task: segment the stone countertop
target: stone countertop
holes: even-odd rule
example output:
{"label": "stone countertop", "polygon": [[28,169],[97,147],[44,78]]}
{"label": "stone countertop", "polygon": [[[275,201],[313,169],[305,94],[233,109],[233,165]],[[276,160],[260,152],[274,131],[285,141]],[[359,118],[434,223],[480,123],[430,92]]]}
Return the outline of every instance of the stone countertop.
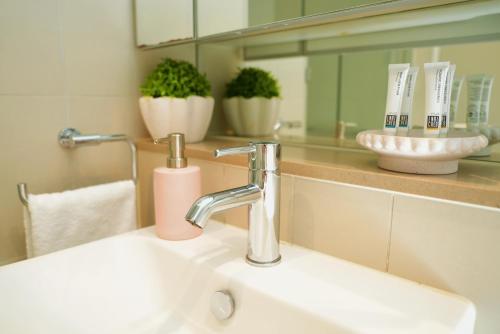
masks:
{"label": "stone countertop", "polygon": [[[409,174],[387,171],[377,167],[377,155],[371,152],[346,148],[322,147],[309,147],[285,145],[282,148],[282,173],[376,188],[444,199],[500,208],[500,163],[465,160],[460,160],[458,172],[450,175],[421,175]],[[242,143],[230,140],[208,139],[202,142],[194,144],[187,144],[186,149],[187,157],[241,166],[247,166],[247,159],[246,155],[232,156],[215,159],[212,152],[217,148],[224,147],[238,146]],[[154,144],[151,139],[138,139],[136,143],[139,151],[143,150],[152,152],[165,153],[167,144]]]}

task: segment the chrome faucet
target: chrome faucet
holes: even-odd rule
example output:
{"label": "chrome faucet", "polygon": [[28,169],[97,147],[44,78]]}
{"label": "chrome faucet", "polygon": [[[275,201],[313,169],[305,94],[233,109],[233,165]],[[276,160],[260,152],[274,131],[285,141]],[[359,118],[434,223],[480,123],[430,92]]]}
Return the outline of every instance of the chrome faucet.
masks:
{"label": "chrome faucet", "polygon": [[244,186],[202,196],[192,206],[185,217],[187,221],[200,228],[205,226],[210,216],[215,213],[237,207],[248,205],[248,238],[247,263],[258,266],[271,266],[279,263],[281,258],[279,251],[280,194],[280,164],[281,148],[279,143],[271,142],[255,142],[243,147],[220,149],[214,151],[215,158],[235,154],[249,154],[249,184]]}

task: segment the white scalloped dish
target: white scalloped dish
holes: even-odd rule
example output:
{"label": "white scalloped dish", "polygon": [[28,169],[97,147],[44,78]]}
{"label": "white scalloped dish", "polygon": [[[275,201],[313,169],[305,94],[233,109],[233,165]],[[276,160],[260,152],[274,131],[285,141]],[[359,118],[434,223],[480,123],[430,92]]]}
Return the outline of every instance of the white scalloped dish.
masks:
{"label": "white scalloped dish", "polygon": [[471,133],[459,132],[452,132],[446,137],[423,137],[422,130],[412,130],[409,136],[392,135],[384,134],[383,130],[368,130],[359,133],[356,138],[357,142],[361,145],[379,154],[378,165],[381,168],[394,171],[418,174],[450,174],[458,171],[458,159],[468,156],[484,148],[488,145],[488,139],[483,135]]}
{"label": "white scalloped dish", "polygon": [[488,146],[485,148],[473,154],[472,157],[486,157],[491,155],[491,146],[500,142],[500,128],[491,126],[489,127],[480,129],[480,133],[485,136],[488,140]]}
{"label": "white scalloped dish", "polygon": [[488,139],[489,143],[488,145],[490,146],[499,142],[500,142],[500,128],[498,127],[488,127],[480,130],[480,133],[486,137]]}

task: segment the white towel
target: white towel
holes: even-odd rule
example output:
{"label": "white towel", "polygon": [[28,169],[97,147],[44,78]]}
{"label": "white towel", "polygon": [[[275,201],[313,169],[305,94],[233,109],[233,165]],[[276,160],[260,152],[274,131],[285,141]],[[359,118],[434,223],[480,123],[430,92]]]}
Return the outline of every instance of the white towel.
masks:
{"label": "white towel", "polygon": [[121,181],[113,183],[105,184],[57,193],[34,195],[28,195],[29,211],[24,209],[24,220],[26,236],[26,245],[28,257],[34,257],[128,231],[135,229],[136,223],[135,184],[131,181]]}

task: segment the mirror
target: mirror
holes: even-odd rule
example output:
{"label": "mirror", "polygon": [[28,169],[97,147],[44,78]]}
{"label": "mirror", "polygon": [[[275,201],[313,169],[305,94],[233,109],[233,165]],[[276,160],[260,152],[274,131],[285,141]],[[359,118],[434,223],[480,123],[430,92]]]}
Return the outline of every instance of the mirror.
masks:
{"label": "mirror", "polygon": [[[197,0],[197,28],[199,37],[203,37],[241,29],[266,25],[281,21],[312,15],[328,13],[360,6],[379,3],[385,1],[363,0],[338,0],[334,1],[328,0],[219,0],[215,1],[211,0]],[[218,14],[222,12],[230,12],[231,14],[224,17],[224,20],[220,20]]]}
{"label": "mirror", "polygon": [[[400,49],[390,49],[337,53],[325,53],[274,59],[249,60],[242,62],[241,67],[258,67],[271,72],[279,81],[282,91],[281,120],[294,123],[297,127],[290,129],[284,129],[279,133],[282,140],[334,145],[339,139],[343,139],[355,146],[355,137],[358,132],[369,129],[381,129],[384,118],[387,87],[388,65],[392,63],[410,63],[420,68],[415,90],[413,112],[413,123],[415,128],[424,127],[424,104],[425,98],[424,63],[448,60],[457,66],[456,79],[463,78],[464,83],[459,93],[455,119],[455,128],[466,128],[466,120],[468,100],[467,78],[479,74],[486,74],[496,78],[500,78],[500,66],[498,59],[500,52],[500,41],[486,42]],[[500,126],[500,85],[493,82],[489,105],[489,125]],[[496,145],[490,158],[500,162],[500,151]]]}
{"label": "mirror", "polygon": [[190,40],[194,37],[193,22],[193,2],[182,0],[135,0],[136,46],[143,47]]}
{"label": "mirror", "polygon": [[[476,75],[485,75],[500,79],[500,46],[499,5],[492,2],[481,8],[476,1],[464,5],[427,9],[420,11],[391,14],[337,23],[328,26],[267,35],[260,39],[251,37],[237,42],[221,44],[234,54],[232,68],[222,82],[218,82],[218,98],[222,99],[226,83],[234,77],[239,67],[257,67],[270,72],[278,81],[281,88],[281,104],[277,129],[273,135],[278,137],[283,143],[339,146],[360,149],[355,140],[356,134],[365,129],[382,129],[385,111],[389,63],[410,63],[420,68],[413,101],[413,127],[420,128],[424,125],[425,80],[424,63],[446,61],[456,64],[456,78],[463,78],[462,88],[457,100],[454,127],[460,129],[466,128],[468,97],[467,78]],[[500,128],[500,84],[493,82],[489,104],[489,127]],[[221,123],[227,121],[227,117],[221,116],[212,132],[219,135],[236,134],[230,125]],[[500,145],[492,145],[487,155],[472,158],[500,162]],[[202,64],[211,57],[208,46],[201,45],[199,56]],[[209,74],[214,70],[202,66],[201,70]]]}

